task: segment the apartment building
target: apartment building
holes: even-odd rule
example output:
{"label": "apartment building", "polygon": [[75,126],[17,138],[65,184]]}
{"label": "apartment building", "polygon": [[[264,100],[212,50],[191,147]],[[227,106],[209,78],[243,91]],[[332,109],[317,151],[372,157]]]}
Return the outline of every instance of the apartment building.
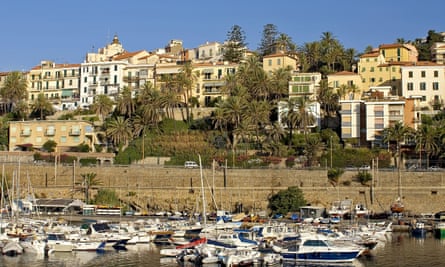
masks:
{"label": "apartment building", "polygon": [[401,95],[402,93],[401,73],[400,68],[403,66],[410,65],[417,61],[417,57],[418,55],[417,50],[414,46],[407,44],[383,44],[376,49],[369,53],[363,54],[360,58],[358,64],[358,73],[361,77],[362,81],[362,87],[365,89],[377,86],[390,86],[393,95]]}
{"label": "apartment building", "polygon": [[444,107],[445,91],[445,65],[431,62],[418,62],[409,66],[405,66],[401,67],[402,85],[402,95],[407,98],[411,98],[415,97],[420,98],[420,107],[424,109],[435,110],[439,110]]}
{"label": "apartment building", "polygon": [[28,86],[28,98],[29,104],[32,104],[39,94],[43,94],[53,105],[56,110],[76,110],[79,99],[80,68],[80,64],[57,64],[52,61],[41,61],[40,65],[33,67],[29,72],[27,78]]}
{"label": "apartment building", "polygon": [[431,60],[436,63],[439,64],[445,64],[445,42],[437,42],[433,44],[431,48],[431,53],[432,57]]}
{"label": "apartment building", "polygon": [[218,100],[225,97],[227,94],[223,92],[222,88],[226,85],[226,78],[228,75],[235,74],[239,64],[224,62],[218,62],[216,63],[193,63],[193,69],[199,75],[196,75],[197,79],[195,85],[196,90],[193,90],[192,97],[196,97],[198,101],[200,107],[213,107]]}
{"label": "apartment building", "polygon": [[360,99],[361,95],[365,90],[362,85],[362,81],[360,75],[356,73],[347,71],[343,71],[327,75],[328,85],[329,87],[333,88],[334,92],[338,92],[338,91],[342,86],[346,86],[348,89],[348,91],[344,97],[346,99]]}
{"label": "apartment building", "polygon": [[296,97],[303,97],[303,96],[308,98],[312,101],[316,101],[317,93],[319,89],[321,78],[322,80],[321,73],[304,73],[295,72],[291,75],[291,79],[289,82],[289,98]]}
{"label": "apartment building", "polygon": [[346,99],[348,100],[339,100],[340,108],[340,119],[341,133],[340,138],[350,143],[356,144],[359,146],[366,145],[365,111],[364,109],[365,105],[363,104],[366,103],[362,100]]}
{"label": "apartment building", "polygon": [[9,128],[9,151],[21,150],[25,147],[31,146],[35,149],[40,149],[49,139],[57,143],[56,152],[62,152],[68,151],[72,148],[82,144],[87,144],[94,153],[95,146],[94,145],[98,143],[96,134],[93,125],[89,122],[85,121],[69,120],[34,120],[30,121],[11,121]]}

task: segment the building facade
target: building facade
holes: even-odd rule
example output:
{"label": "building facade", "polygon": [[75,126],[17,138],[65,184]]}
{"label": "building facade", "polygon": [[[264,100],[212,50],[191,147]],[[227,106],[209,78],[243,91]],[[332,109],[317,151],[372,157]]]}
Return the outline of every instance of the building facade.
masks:
{"label": "building facade", "polygon": [[22,150],[30,146],[35,149],[41,149],[47,141],[51,140],[57,143],[56,152],[62,152],[67,151],[82,144],[87,144],[93,153],[96,150],[94,145],[98,143],[97,137],[92,124],[86,121],[68,120],[33,120],[31,121],[11,121],[9,128],[9,151],[13,151]]}

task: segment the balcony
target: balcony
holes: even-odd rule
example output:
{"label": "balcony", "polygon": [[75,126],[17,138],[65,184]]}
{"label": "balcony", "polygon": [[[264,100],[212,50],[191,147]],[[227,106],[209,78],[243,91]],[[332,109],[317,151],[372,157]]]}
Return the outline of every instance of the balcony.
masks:
{"label": "balcony", "polygon": [[69,131],[69,135],[72,136],[80,136],[81,134],[81,130],[78,128],[73,128]]}
{"label": "balcony", "polygon": [[139,79],[139,77],[135,76],[125,76],[123,79],[124,82],[137,82]]}
{"label": "balcony", "polygon": [[20,135],[23,136],[31,136],[32,132],[32,130],[30,129],[25,129],[21,131]]}

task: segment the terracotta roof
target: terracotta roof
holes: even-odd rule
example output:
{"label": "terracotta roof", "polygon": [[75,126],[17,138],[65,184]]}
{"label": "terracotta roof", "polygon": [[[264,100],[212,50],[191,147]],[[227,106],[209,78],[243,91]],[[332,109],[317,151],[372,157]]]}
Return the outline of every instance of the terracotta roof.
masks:
{"label": "terracotta roof", "polygon": [[[81,66],[81,64],[71,64],[64,63],[60,64],[54,64],[56,65],[52,68],[50,69],[63,68],[77,68]],[[40,65],[38,65],[33,67],[32,66],[31,70],[37,70],[42,69],[42,66]]]}
{"label": "terracotta roof", "polygon": [[405,46],[402,44],[396,43],[394,44],[381,44],[379,47],[379,49],[390,48],[394,48],[401,47]]}
{"label": "terracotta roof", "polygon": [[377,57],[381,54],[377,51],[372,51],[374,52],[371,52],[361,55],[360,58],[375,57]]}
{"label": "terracotta roof", "polygon": [[126,52],[122,54],[114,56],[113,59],[116,60],[124,59],[132,57],[143,51],[144,50],[139,50],[141,51],[131,52]]}
{"label": "terracotta roof", "polygon": [[283,53],[274,53],[276,54],[267,55],[262,58],[266,58],[281,57],[288,57],[294,59],[295,59],[295,58],[287,54]]}
{"label": "terracotta roof", "polygon": [[342,71],[340,72],[335,73],[327,75],[330,76],[339,76],[354,75],[358,75],[358,74],[353,72],[347,71]]}

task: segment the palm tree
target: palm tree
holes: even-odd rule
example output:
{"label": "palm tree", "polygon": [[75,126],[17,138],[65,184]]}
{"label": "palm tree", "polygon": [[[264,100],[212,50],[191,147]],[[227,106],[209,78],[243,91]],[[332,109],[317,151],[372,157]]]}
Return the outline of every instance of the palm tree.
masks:
{"label": "palm tree", "polygon": [[0,95],[8,104],[8,113],[14,110],[16,104],[21,100],[27,100],[27,83],[26,78],[23,73],[17,71],[13,71],[7,75],[3,83],[3,87],[0,88]]}
{"label": "palm tree", "polygon": [[116,118],[113,118],[108,124],[106,130],[106,134],[111,140],[114,145],[115,146],[119,146],[120,148],[124,148],[128,146],[129,141],[132,139],[133,133],[130,121],[128,118],[126,120],[124,117],[120,116]]}
{"label": "palm tree", "polygon": [[297,100],[296,105],[298,106],[298,110],[300,117],[300,128],[302,128],[305,136],[305,139],[307,139],[307,127],[315,123],[315,118],[312,113],[308,110],[309,108],[309,102],[307,98],[305,97],[298,97]]}
{"label": "palm tree", "polygon": [[398,191],[399,199],[401,196],[401,158],[402,160],[401,151],[401,144],[405,139],[408,134],[412,133],[412,129],[404,125],[403,122],[397,122],[392,126],[388,127],[383,130],[383,141],[390,145],[390,142],[396,142],[396,153],[395,153],[398,159],[396,165],[398,169]]}
{"label": "palm tree", "polygon": [[270,119],[270,114],[271,108],[268,102],[264,101],[260,101],[254,100],[246,104],[246,111],[242,117],[254,129],[256,137],[256,142],[259,143],[260,141],[260,132],[266,125]]}
{"label": "palm tree", "polygon": [[296,46],[291,37],[284,33],[280,33],[276,40],[275,39],[275,43],[279,50],[283,52],[295,52],[296,48]]}
{"label": "palm tree", "polygon": [[300,114],[295,108],[297,105],[297,99],[295,98],[289,98],[287,102],[287,111],[282,113],[282,121],[287,127],[289,135],[288,136],[288,149],[290,149],[292,144],[293,132],[293,130],[297,128],[300,123],[301,118]]}
{"label": "palm tree", "polygon": [[278,99],[286,98],[289,94],[289,82],[291,79],[291,73],[292,69],[289,65],[284,68],[280,68],[273,71],[270,79],[271,83],[271,98],[275,100],[280,100]]}
{"label": "palm tree", "polygon": [[431,156],[437,155],[440,150],[439,140],[438,136],[440,136],[438,130],[439,128],[434,127],[430,125],[422,124],[417,130],[415,135],[416,141],[416,150],[421,153],[426,150],[426,155],[427,163],[426,168],[429,168],[429,160]]}
{"label": "palm tree", "polygon": [[116,108],[120,115],[123,115],[128,118],[132,116],[136,109],[135,100],[133,99],[131,90],[129,87],[125,86],[126,87],[123,87],[122,91],[119,97],[118,98]]}
{"label": "palm tree", "polygon": [[85,202],[86,204],[90,203],[90,189],[91,189],[98,186],[103,184],[102,181],[97,178],[97,174],[95,173],[83,173],[85,174],[81,174],[81,176],[83,179],[83,186],[81,189],[85,194]]}
{"label": "palm tree", "polygon": [[113,109],[113,102],[107,95],[103,95],[101,94],[102,95],[97,95],[94,100],[94,102],[91,106],[91,110],[97,114],[100,118],[103,123],[105,116],[107,116]]}
{"label": "palm tree", "polygon": [[53,108],[51,103],[48,100],[43,93],[40,93],[34,101],[32,105],[33,113],[39,114],[40,119],[42,120],[44,119],[44,115],[46,115],[53,112]]}
{"label": "palm tree", "polygon": [[27,119],[29,111],[29,107],[28,103],[24,100],[22,100],[17,103],[14,111],[14,115],[16,119],[23,120]]}
{"label": "palm tree", "polygon": [[340,99],[345,99],[345,97],[347,94],[349,89],[347,85],[345,84],[341,84],[337,90],[338,96],[339,94]]}
{"label": "palm tree", "polygon": [[178,83],[180,88],[182,88],[182,92],[185,103],[186,113],[186,119],[189,123],[190,122],[191,116],[190,117],[189,102],[192,95],[192,90],[197,79],[198,74],[197,73],[193,71],[193,67],[191,61],[187,61],[182,67],[178,76]]}
{"label": "palm tree", "polygon": [[355,84],[350,84],[348,87],[348,92],[352,94],[352,100],[356,99],[355,98],[355,94],[360,92],[360,91],[359,87]]}

